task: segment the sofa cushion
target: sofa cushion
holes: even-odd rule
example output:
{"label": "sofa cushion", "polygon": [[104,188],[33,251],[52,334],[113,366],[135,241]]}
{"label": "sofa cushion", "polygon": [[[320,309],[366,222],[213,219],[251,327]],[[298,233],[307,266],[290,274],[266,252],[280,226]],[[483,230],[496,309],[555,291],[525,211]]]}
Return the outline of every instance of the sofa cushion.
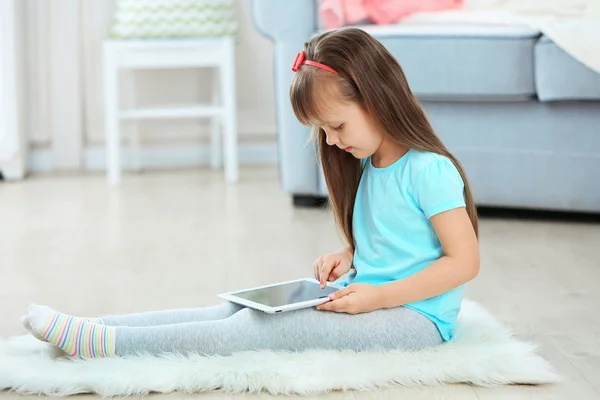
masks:
{"label": "sofa cushion", "polygon": [[600,100],[600,75],[575,59],[559,47],[546,36],[542,36],[535,47],[535,84],[539,99],[543,101],[584,100]]}
{"label": "sofa cushion", "polygon": [[498,100],[503,99],[529,99],[535,95],[533,51],[540,34],[537,30],[526,27],[512,26],[458,26],[457,25],[367,25],[359,27],[373,35],[385,45],[399,61],[415,94],[421,98],[482,99]]}

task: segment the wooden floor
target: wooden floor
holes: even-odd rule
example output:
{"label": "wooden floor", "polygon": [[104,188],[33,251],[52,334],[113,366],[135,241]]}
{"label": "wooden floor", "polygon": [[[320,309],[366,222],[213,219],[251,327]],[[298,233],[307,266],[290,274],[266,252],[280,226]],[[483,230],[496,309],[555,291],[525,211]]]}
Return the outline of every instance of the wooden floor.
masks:
{"label": "wooden floor", "polygon": [[[288,196],[281,191],[276,170],[270,167],[242,170],[240,185],[226,186],[220,174],[204,171],[166,172],[127,176],[120,190],[107,189],[102,175],[35,177],[18,184],[0,183],[0,316],[0,337],[23,333],[18,321],[30,302],[46,304],[72,314],[90,316],[170,308],[210,305],[218,302],[217,293],[238,288],[309,276],[313,259],[323,253],[337,250],[340,242],[328,211],[291,208]],[[540,344],[540,353],[564,375],[565,383],[546,387],[517,386],[488,389],[459,385],[434,388],[397,388],[365,393],[333,393],[311,399],[560,399],[579,400],[600,398],[600,223],[533,220],[506,217],[481,220],[482,267],[480,276],[468,287],[467,294],[515,330],[518,336]],[[271,396],[211,394],[193,396],[175,395],[151,397],[215,399],[265,399]],[[0,393],[1,398],[14,398],[14,394]]]}

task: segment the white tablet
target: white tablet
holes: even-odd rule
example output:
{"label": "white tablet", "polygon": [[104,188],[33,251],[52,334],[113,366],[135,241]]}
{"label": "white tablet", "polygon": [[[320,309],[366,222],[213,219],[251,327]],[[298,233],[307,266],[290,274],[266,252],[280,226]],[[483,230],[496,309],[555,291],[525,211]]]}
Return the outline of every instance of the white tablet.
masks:
{"label": "white tablet", "polygon": [[307,278],[279,283],[232,292],[220,294],[219,297],[228,301],[272,314],[316,306],[329,301],[329,295],[343,288],[342,286],[329,282],[325,288],[321,289],[319,281]]}

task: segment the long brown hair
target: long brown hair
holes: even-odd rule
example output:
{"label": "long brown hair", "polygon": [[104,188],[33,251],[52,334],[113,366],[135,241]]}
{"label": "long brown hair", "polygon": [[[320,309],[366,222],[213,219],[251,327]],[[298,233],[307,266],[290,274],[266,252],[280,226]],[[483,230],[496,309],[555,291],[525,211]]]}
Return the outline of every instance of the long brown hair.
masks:
{"label": "long brown hair", "polygon": [[305,43],[304,50],[306,59],[327,65],[337,71],[337,75],[319,68],[304,66],[294,75],[290,90],[291,103],[295,114],[301,123],[313,126],[313,134],[316,138],[320,159],[329,193],[330,200],[338,226],[350,245],[354,246],[352,227],[353,208],[361,175],[361,161],[336,147],[327,145],[325,132],[319,125],[325,106],[324,97],[328,87],[335,87],[345,101],[353,101],[359,104],[374,120],[384,134],[403,147],[427,151],[448,157],[458,169],[464,183],[467,211],[476,234],[478,236],[478,221],[477,212],[464,169],[436,135],[417,99],[411,91],[402,69],[398,62],[382,44],[366,32],[356,28],[344,28],[324,33]]}

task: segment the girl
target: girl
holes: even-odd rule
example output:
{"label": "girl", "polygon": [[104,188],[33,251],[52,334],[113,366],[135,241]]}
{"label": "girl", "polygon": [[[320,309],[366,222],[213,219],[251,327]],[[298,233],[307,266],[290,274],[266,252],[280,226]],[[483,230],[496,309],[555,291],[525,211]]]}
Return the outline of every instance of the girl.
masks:
{"label": "girl", "polygon": [[320,257],[314,265],[315,277],[324,285],[326,280],[336,280],[354,270],[342,284],[346,287],[331,296],[331,301],[317,308],[270,315],[228,303],[208,308],[166,311],[88,319],[69,316],[43,306],[32,305],[23,323],[35,336],[60,348],[69,355],[85,358],[119,356],[141,353],[197,353],[207,355],[228,355],[238,351],[264,349],[298,351],[313,349],[346,349],[360,351],[383,349],[415,350],[438,345],[452,339],[465,284],[478,274],[479,266],[476,211],[463,169],[437,137],[412,93],[397,61],[381,44],[362,30],[347,28],[323,34],[308,42],[294,61],[292,69],[296,72],[291,85],[291,101],[295,114],[302,123],[313,126],[336,221],[349,246],[342,251]]}

